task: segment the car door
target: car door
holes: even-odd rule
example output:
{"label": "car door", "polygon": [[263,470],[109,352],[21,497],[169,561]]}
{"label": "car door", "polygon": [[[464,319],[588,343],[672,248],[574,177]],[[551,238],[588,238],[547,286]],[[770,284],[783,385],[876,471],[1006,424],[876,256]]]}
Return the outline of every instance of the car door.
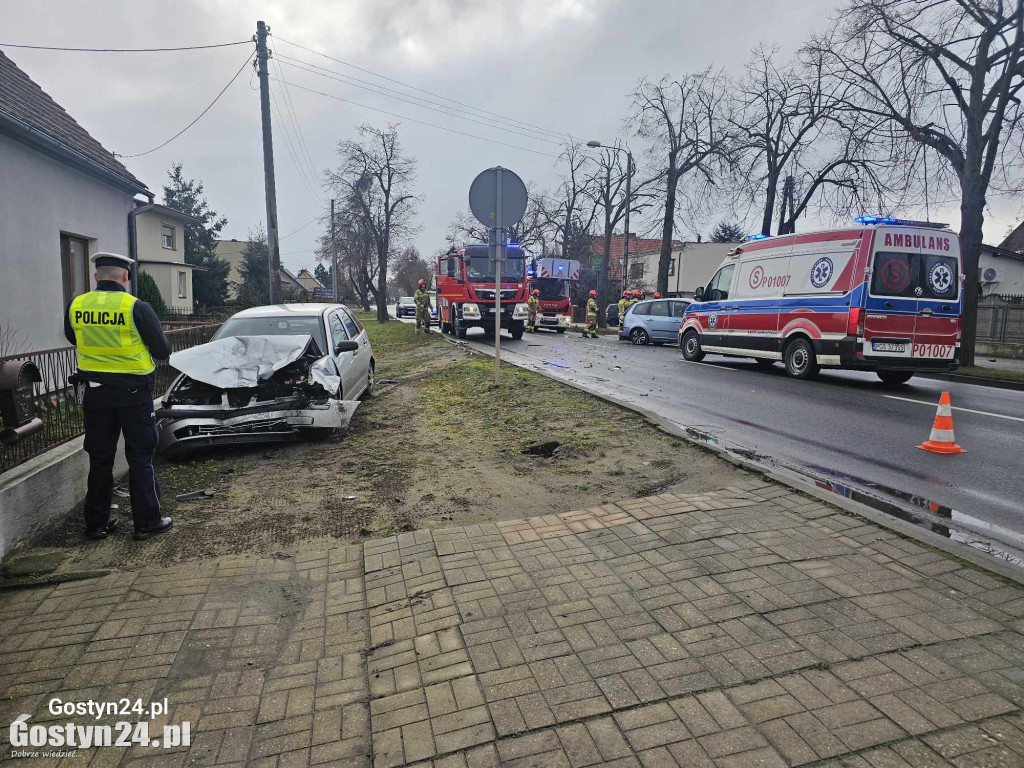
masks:
{"label": "car door", "polygon": [[722,347],[728,346],[728,325],[729,311],[727,306],[733,275],[735,271],[735,264],[729,264],[721,268],[712,279],[705,291],[699,314],[705,338],[702,342],[703,347],[717,346]]}
{"label": "car door", "polygon": [[372,362],[372,350],[367,333],[359,321],[346,309],[342,307],[339,312],[351,339],[356,341],[359,345],[358,351],[356,352],[353,367],[353,374],[356,378],[357,383],[352,392],[361,392],[368,379],[369,370]]}
{"label": "car door", "polygon": [[679,328],[684,318],[688,306],[691,302],[684,300],[674,300],[670,302],[670,313],[672,317],[672,321],[670,325],[671,331],[671,335],[668,340],[674,343],[677,339]]}
{"label": "car door", "polygon": [[350,336],[345,326],[343,319],[338,311],[330,311],[327,316],[328,331],[331,342],[331,355],[335,361],[342,381],[342,395],[344,399],[350,399],[358,389],[361,378],[356,373],[354,364],[356,352],[337,352],[336,348],[340,342],[350,340]]}
{"label": "car door", "polygon": [[652,301],[648,317],[648,325],[651,338],[658,341],[674,341],[675,333],[678,328],[678,323],[672,318],[669,303],[666,299]]}

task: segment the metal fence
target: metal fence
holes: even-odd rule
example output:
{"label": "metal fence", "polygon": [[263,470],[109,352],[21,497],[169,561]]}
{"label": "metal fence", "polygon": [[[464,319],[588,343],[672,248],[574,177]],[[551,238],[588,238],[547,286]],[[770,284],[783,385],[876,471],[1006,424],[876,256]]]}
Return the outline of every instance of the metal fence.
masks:
{"label": "metal fence", "polygon": [[[41,431],[12,446],[0,446],[0,474],[33,457],[82,434],[83,428],[82,412],[68,383],[69,378],[77,369],[77,357],[75,347],[69,347],[19,354],[0,358],[0,363],[10,360],[31,360],[40,370],[42,381],[35,385],[35,397],[36,415],[43,421],[44,427]],[[173,351],[177,351],[208,342],[220,324],[211,324],[168,331],[166,335],[171,342]],[[165,361],[157,361],[155,393],[163,393],[178,373]]]}
{"label": "metal fence", "polygon": [[1024,296],[1010,296],[992,295],[982,299],[978,307],[976,340],[1003,343],[1024,343]]}

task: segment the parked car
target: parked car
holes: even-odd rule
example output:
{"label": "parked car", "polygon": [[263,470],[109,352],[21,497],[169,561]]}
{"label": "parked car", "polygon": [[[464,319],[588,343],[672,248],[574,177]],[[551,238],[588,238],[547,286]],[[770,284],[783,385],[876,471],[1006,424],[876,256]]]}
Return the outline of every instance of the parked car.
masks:
{"label": "parked car", "polygon": [[202,448],[294,441],[303,436],[346,428],[359,403],[357,399],[373,395],[375,361],[366,330],[344,305],[313,303],[255,307],[238,313],[226,320],[209,343],[172,354],[169,363],[181,373],[168,389],[156,414],[159,433],[158,451],[174,457]]}
{"label": "parked car", "polygon": [[618,310],[618,303],[611,303],[606,307],[605,314],[606,323],[610,328],[619,324]]}
{"label": "parked car", "polygon": [[669,343],[674,343],[687,308],[692,301],[682,298],[665,298],[636,302],[627,312],[619,331],[619,339],[627,339],[637,345]]}
{"label": "parked car", "polygon": [[395,313],[397,318],[408,316],[415,317],[415,301],[413,297],[409,296],[399,297],[396,307]]}

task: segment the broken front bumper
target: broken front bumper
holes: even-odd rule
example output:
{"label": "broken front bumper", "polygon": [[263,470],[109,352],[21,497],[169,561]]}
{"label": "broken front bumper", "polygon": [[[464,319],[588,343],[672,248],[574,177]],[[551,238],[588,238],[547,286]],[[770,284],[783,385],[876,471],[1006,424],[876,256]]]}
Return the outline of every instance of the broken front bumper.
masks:
{"label": "broken front bumper", "polygon": [[194,451],[209,448],[295,441],[312,430],[328,432],[347,428],[355,411],[360,403],[354,400],[327,400],[321,403],[310,403],[298,408],[293,400],[286,399],[272,402],[226,410],[223,406],[198,406],[178,405],[161,408],[156,412],[159,435],[157,451],[170,457],[181,456]]}

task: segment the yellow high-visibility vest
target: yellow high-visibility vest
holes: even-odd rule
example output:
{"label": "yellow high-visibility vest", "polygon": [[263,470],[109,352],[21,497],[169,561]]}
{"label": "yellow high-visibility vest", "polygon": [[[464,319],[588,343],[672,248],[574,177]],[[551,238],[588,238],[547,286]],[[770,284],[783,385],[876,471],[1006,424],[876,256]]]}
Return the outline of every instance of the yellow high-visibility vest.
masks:
{"label": "yellow high-visibility vest", "polygon": [[134,323],[132,309],[137,298],[126,292],[94,290],[76,297],[72,302],[69,309],[70,321],[75,333],[79,369],[85,371],[144,375],[155,371],[154,362]]}

